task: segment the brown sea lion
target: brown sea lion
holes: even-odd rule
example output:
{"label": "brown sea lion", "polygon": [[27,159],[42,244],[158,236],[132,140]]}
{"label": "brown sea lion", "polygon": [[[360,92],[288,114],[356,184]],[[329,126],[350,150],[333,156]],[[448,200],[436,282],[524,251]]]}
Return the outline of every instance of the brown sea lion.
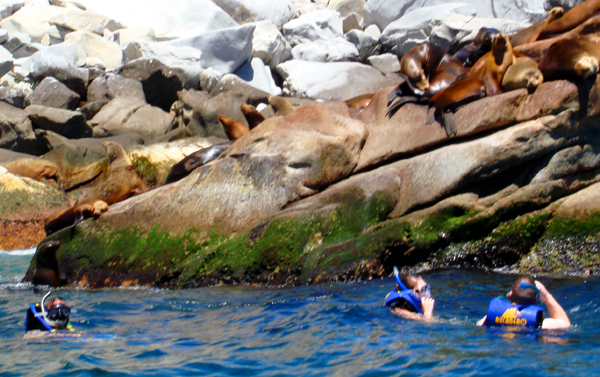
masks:
{"label": "brown sea lion", "polygon": [[456,52],[453,56],[462,62],[465,67],[472,67],[480,58],[491,50],[491,41],[495,35],[500,34],[499,30],[491,28],[481,27],[474,40],[466,45]]}
{"label": "brown sea lion", "polygon": [[538,64],[533,59],[526,57],[517,58],[516,63],[510,66],[505,73],[501,83],[501,87],[502,91],[508,91],[525,88],[531,91],[543,83],[544,79],[542,72],[538,68]]}
{"label": "brown sea lion", "polygon": [[538,40],[545,39],[570,30],[578,26],[593,16],[600,11],[600,0],[587,0],[564,13],[562,17],[550,23],[539,33]]}
{"label": "brown sea lion", "polygon": [[248,133],[250,129],[245,125],[230,118],[222,115],[218,115],[217,117],[224,127],[226,133],[230,140],[236,140]]}
{"label": "brown sea lion", "polygon": [[108,153],[110,162],[110,167],[107,180],[92,188],[79,197],[76,203],[77,204],[95,200],[101,200],[110,205],[126,199],[134,195],[142,193],[149,189],[145,183],[139,176],[121,145],[111,141],[104,141],[102,144],[106,149]]}
{"label": "brown sea lion", "polygon": [[171,168],[167,176],[165,184],[172,183],[182,179],[191,173],[195,169],[217,158],[230,148],[229,147],[233,144],[233,141],[218,144],[205,148],[204,148],[189,155],[171,167]]}
{"label": "brown sea lion", "polygon": [[551,9],[551,10],[547,18],[544,22],[537,23],[527,28],[521,30],[510,37],[511,44],[513,47],[524,44],[536,41],[542,30],[552,22],[560,18],[564,15],[564,9],[561,7],[555,7]]}
{"label": "brown sea lion", "polygon": [[48,285],[52,287],[57,287],[65,284],[67,282],[60,280],[59,268],[56,256],[56,252],[61,245],[61,242],[57,240],[53,240],[49,241],[43,241],[38,246],[35,255],[35,267],[33,272],[32,281],[33,285]]}
{"label": "brown sea lion", "polygon": [[598,69],[600,58],[600,46],[587,38],[575,38],[560,41],[550,47],[540,60],[538,67],[542,72],[547,81],[563,79],[583,80],[596,75],[598,73]]}
{"label": "brown sea lion", "polygon": [[242,112],[248,123],[250,130],[256,127],[266,119],[254,106],[244,103],[243,102],[240,106]]}
{"label": "brown sea lion", "polygon": [[103,213],[107,211],[109,207],[106,202],[99,200],[95,200],[79,204],[65,210],[54,213],[46,219],[45,225],[45,229],[47,236],[64,228],[75,225],[84,220],[92,217],[97,218]]}
{"label": "brown sea lion", "polygon": [[275,111],[275,116],[285,116],[295,111],[295,108],[289,101],[282,97],[274,95],[268,95],[267,97],[268,103],[272,106]]}
{"label": "brown sea lion", "polygon": [[52,162],[41,158],[22,158],[15,160],[2,163],[5,168],[11,173],[17,175],[27,177],[50,185],[56,188],[58,187],[57,178],[58,166]]}
{"label": "brown sea lion", "polygon": [[513,52],[509,39],[503,34],[497,34],[492,40],[492,50],[481,58],[473,67],[468,76],[452,84],[447,88],[434,95],[429,101],[430,109],[427,120],[427,124],[431,124],[437,119],[445,128],[448,135],[456,133],[457,126],[452,113],[460,106],[468,102],[487,96],[493,95],[501,91],[500,85],[503,77],[507,69],[516,62],[516,58]]}

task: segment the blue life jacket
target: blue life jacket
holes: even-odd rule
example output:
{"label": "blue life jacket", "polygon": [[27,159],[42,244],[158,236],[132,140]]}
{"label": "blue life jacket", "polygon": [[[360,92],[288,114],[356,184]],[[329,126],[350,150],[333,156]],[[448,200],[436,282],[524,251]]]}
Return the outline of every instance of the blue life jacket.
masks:
{"label": "blue life jacket", "polygon": [[393,290],[386,296],[385,301],[385,305],[389,307],[394,307],[398,303],[403,300],[409,303],[412,308],[414,308],[414,312],[422,314],[422,311],[419,305],[421,304],[421,299],[414,295],[413,290],[407,290],[399,291]]}
{"label": "blue life jacket", "polygon": [[512,303],[504,297],[500,296],[491,300],[487,313],[487,317],[485,323],[488,326],[509,326],[518,327],[541,328],[543,320],[544,312],[541,307],[534,305],[520,305]]}
{"label": "blue life jacket", "polygon": [[26,316],[25,325],[25,332],[33,330],[52,331],[55,329],[47,323],[41,314],[42,313],[41,308],[38,304],[33,304],[28,308]]}

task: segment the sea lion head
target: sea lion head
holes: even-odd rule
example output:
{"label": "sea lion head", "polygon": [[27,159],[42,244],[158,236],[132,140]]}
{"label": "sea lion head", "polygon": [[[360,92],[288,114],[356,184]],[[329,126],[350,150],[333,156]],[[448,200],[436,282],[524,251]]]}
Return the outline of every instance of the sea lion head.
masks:
{"label": "sea lion head", "polygon": [[547,19],[548,24],[549,23],[556,20],[560,18],[564,15],[564,8],[560,7],[556,7],[552,8]]}
{"label": "sea lion head", "polygon": [[420,45],[414,47],[401,58],[401,71],[406,77],[409,83],[412,87],[422,91],[425,91],[429,89],[429,82],[425,73],[423,66],[427,58],[427,54],[429,53],[424,45]]}
{"label": "sea lion head", "polygon": [[598,59],[590,55],[585,54],[581,56],[574,66],[574,71],[576,75],[584,79],[597,74],[599,70],[599,64]]}
{"label": "sea lion head", "polygon": [[[493,36],[492,41],[492,53],[494,57],[495,61],[498,66],[502,65],[504,61],[505,55],[508,51],[512,51],[512,47],[509,39],[504,33],[500,33]],[[515,60],[514,55],[512,58]]]}
{"label": "sea lion head", "polygon": [[115,142],[109,141],[104,141],[102,144],[105,148],[108,154],[111,167],[111,169],[119,168],[123,168],[129,166],[131,166],[131,162],[125,151],[121,145]]}
{"label": "sea lion head", "polygon": [[109,206],[106,202],[99,200],[93,203],[93,216],[96,217],[100,216],[100,215],[105,212],[109,210]]}

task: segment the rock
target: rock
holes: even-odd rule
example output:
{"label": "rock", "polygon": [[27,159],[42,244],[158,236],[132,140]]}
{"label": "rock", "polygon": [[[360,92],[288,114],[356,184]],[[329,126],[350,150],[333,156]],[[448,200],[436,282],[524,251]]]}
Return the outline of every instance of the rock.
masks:
{"label": "rock", "polygon": [[154,59],[139,59],[128,63],[116,70],[116,73],[128,78],[136,80],[141,82],[146,100],[148,104],[159,107],[165,111],[169,111],[170,107],[177,99],[177,92],[185,88],[190,88],[184,73],[181,69],[171,68]]}
{"label": "rock", "polygon": [[31,37],[25,34],[19,32],[15,32],[7,41],[7,42],[3,44],[3,47],[11,53],[13,53],[19,49],[31,43],[32,42]]}
{"label": "rock", "polygon": [[554,216],[559,219],[568,220],[576,219],[579,220],[585,220],[600,212],[600,208],[598,205],[600,197],[600,183],[596,183],[567,197],[558,207],[554,212]]}
{"label": "rock", "polygon": [[222,73],[233,73],[252,57],[252,41],[255,28],[254,24],[247,25],[207,32],[193,37],[178,39],[164,43],[176,46],[187,46],[195,48],[201,51],[200,63],[202,67],[211,67]]}
{"label": "rock", "polygon": [[97,58],[103,61],[106,68],[109,69],[114,69],[121,66],[123,58],[121,49],[117,43],[110,42],[99,36],[90,32],[84,30],[80,30],[65,35],[65,42],[76,44],[83,48],[88,58]]}
{"label": "rock", "polygon": [[59,81],[51,77],[45,77],[28,98],[29,102],[33,105],[39,105],[70,110],[75,110],[80,101],[80,96]]}
{"label": "rock", "polygon": [[76,8],[68,8],[68,10],[62,13],[55,15],[47,20],[51,24],[72,31],[85,31],[102,36],[106,28],[111,31],[115,31],[124,27],[124,26],[113,20],[100,14],[83,10]]}
{"label": "rock", "polygon": [[74,139],[88,137],[92,137],[92,130],[85,122],[85,118],[81,112],[37,105],[30,105],[25,110],[29,115],[35,129],[40,129],[52,131],[69,138]]}
{"label": "rock", "polygon": [[413,11],[394,21],[382,28],[383,31],[379,39],[379,42],[383,48],[396,54],[401,56],[415,46],[428,40],[431,31],[432,23],[440,21],[454,14],[458,13],[473,16],[477,13],[474,8],[464,3],[448,3],[441,5],[421,8]]}
{"label": "rock", "polygon": [[39,52],[31,56],[22,66],[35,81],[40,81],[49,76],[50,76],[60,81],[83,98],[86,96],[89,73],[86,69],[79,68],[72,63],[74,59],[68,56],[57,55],[66,49],[54,49],[50,48]]}
{"label": "rock", "polygon": [[156,40],[154,29],[150,27],[141,27],[139,28],[126,28],[118,30],[114,32],[114,41],[120,44],[121,47],[125,47],[133,42],[155,42]]}
{"label": "rock", "polygon": [[310,61],[323,62],[355,61],[359,59],[359,53],[356,46],[342,37],[341,37],[298,44],[292,50],[292,52],[294,59]]}
{"label": "rock", "polygon": [[283,27],[283,34],[290,44],[293,46],[303,43],[311,42],[321,39],[328,39],[342,36],[343,32],[343,20],[339,12],[328,9],[324,9],[305,14],[287,23]]}
{"label": "rock", "polygon": [[212,90],[219,82],[223,76],[223,74],[219,72],[212,68],[207,68],[200,73],[199,78],[199,87],[200,89],[208,92]]}
{"label": "rock", "polygon": [[17,88],[0,88],[0,101],[3,101],[13,106],[21,108],[27,107],[28,103],[25,99],[26,95],[23,91]]}
{"label": "rock", "polygon": [[346,17],[353,13],[362,16],[365,7],[367,3],[365,0],[331,0],[328,5],[328,8],[333,9],[337,11],[344,17]]}
{"label": "rock", "polygon": [[347,16],[343,19],[343,32],[346,33],[354,29],[362,30],[362,25],[363,21],[361,17],[357,14],[356,13],[352,13]]}
{"label": "rock", "polygon": [[162,63],[170,67],[179,68],[185,71],[189,81],[198,76],[203,70],[200,59],[201,53],[198,49],[187,46],[175,46],[160,42],[151,42],[137,41],[131,43],[124,48],[124,63],[141,58],[158,60]]}
{"label": "rock", "polygon": [[269,0],[215,0],[215,3],[226,12],[236,21],[241,24],[258,21],[270,20],[278,29],[282,28],[284,24],[296,17],[296,9],[292,0],[283,0],[274,2]]}
{"label": "rock", "polygon": [[87,101],[89,102],[106,101],[107,102],[117,97],[122,96],[140,99],[145,102],[145,96],[141,82],[133,79],[127,78],[118,74],[109,73],[109,74],[97,78],[89,85],[87,95]]}
{"label": "rock", "polygon": [[[307,97],[312,99],[335,100],[346,100],[364,94],[373,93],[391,84],[377,69],[358,63],[347,62],[325,63],[292,60],[278,66],[277,71],[284,79],[284,95]],[[348,83],[353,83],[349,87]]]}
{"label": "rock", "polygon": [[122,134],[135,133],[139,135],[147,141],[164,134],[170,129],[173,120],[173,116],[155,107],[146,104],[142,99],[131,97],[116,97],[107,104],[90,120],[90,124],[94,127],[94,135],[113,136]]}
{"label": "rock", "polygon": [[251,62],[245,65],[235,73],[237,75],[249,83],[248,84],[265,92],[276,95],[281,94],[281,89],[277,87],[273,79],[270,68],[266,68],[262,60],[258,58],[253,58]]}
{"label": "rock", "polygon": [[0,46],[0,77],[4,76],[4,75],[12,70],[14,66],[12,54],[7,50],[4,47]]}
{"label": "rock", "polygon": [[11,16],[0,21],[0,28],[8,30],[10,36],[17,32],[25,34],[29,36],[33,42],[41,42],[46,35],[52,43],[58,43],[62,42],[65,31],[49,23],[50,19],[63,13],[69,11],[65,8],[54,6],[30,4],[25,6]]}
{"label": "rock", "polygon": [[10,105],[4,102],[0,102],[0,148],[9,149],[13,151],[37,155],[41,155],[47,151],[47,146],[40,140],[33,131],[33,127],[26,111]]}
{"label": "rock", "polygon": [[0,44],[3,44],[7,42],[9,37],[8,36],[8,31],[4,29],[0,29]]}
{"label": "rock", "polygon": [[372,56],[368,58],[369,63],[376,68],[385,75],[391,73],[400,71],[400,61],[396,55],[388,53],[385,54]]}
{"label": "rock", "polygon": [[125,2],[118,0],[83,0],[78,2],[89,11],[93,11],[106,16],[130,28],[141,28],[150,26],[154,29],[159,40],[193,37],[209,31],[238,26],[236,22],[225,12],[210,0],[175,0],[168,2],[160,0],[129,0]]}
{"label": "rock", "polygon": [[252,41],[253,51],[252,57],[257,57],[263,60],[264,63],[268,65],[273,69],[279,64],[292,58],[291,46],[270,20],[264,20],[266,21],[257,22]]}
{"label": "rock", "polygon": [[[23,177],[30,178],[57,188],[57,178],[58,166],[51,162],[42,158],[36,157],[30,155],[12,152],[17,156],[10,156],[13,158],[8,161],[0,161],[0,163],[9,173]],[[11,151],[3,150],[0,155],[0,159],[2,159],[6,153]]]}
{"label": "rock", "polygon": [[378,51],[378,40],[374,38],[370,35],[362,31],[354,29],[347,33],[344,37],[350,42],[355,45],[359,53],[359,60],[364,61],[370,56],[374,54]]}

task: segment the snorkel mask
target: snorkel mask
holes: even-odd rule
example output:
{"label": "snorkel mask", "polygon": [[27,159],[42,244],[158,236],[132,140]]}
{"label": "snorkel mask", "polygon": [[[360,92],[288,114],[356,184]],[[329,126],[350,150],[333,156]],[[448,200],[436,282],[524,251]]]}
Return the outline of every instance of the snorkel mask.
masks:
{"label": "snorkel mask", "polygon": [[540,290],[533,284],[526,283],[521,281],[520,286],[523,289],[534,289],[532,290],[536,291],[536,303],[539,303],[540,301]]}
{"label": "snorkel mask", "polygon": [[56,329],[63,329],[67,327],[71,310],[64,302],[65,301],[60,300],[58,304],[54,305],[46,311],[45,301],[52,291],[50,291],[42,298],[41,305],[41,314],[46,322],[51,326]]}
{"label": "snorkel mask", "polygon": [[[421,303],[421,299],[414,294],[414,290],[409,289],[402,283],[398,269],[394,265],[394,276],[399,287],[401,291],[406,292],[410,292],[405,295],[405,299],[416,309],[418,313],[423,314],[421,307],[420,308]],[[425,294],[421,293],[421,297],[430,297],[430,289],[428,285],[424,288]]]}

